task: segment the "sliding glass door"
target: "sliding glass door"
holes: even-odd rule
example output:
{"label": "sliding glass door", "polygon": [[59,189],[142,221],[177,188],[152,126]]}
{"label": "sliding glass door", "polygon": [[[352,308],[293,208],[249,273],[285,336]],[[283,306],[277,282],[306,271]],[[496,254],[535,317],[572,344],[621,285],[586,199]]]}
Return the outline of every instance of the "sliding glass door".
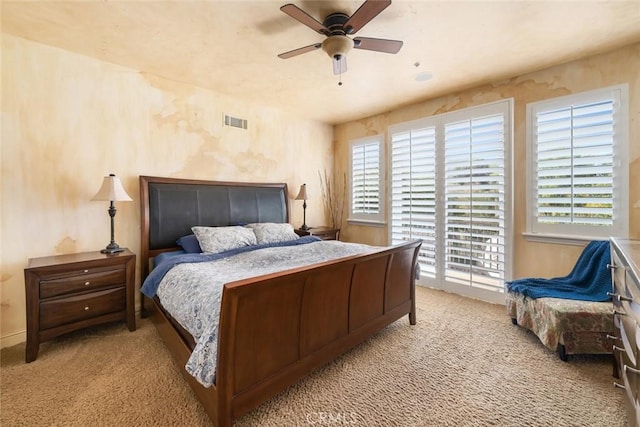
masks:
{"label": "sliding glass door", "polygon": [[511,215],[511,101],[504,101],[390,127],[391,149],[391,182],[390,231],[392,244],[411,239],[421,239],[423,243],[419,257],[422,284],[495,302],[503,302],[504,282],[510,277]]}

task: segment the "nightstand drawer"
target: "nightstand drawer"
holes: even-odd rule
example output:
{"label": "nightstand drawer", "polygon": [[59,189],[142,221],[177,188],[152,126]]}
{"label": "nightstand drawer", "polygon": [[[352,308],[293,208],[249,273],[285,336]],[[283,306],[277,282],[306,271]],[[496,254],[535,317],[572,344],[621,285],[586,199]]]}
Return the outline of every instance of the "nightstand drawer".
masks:
{"label": "nightstand drawer", "polygon": [[92,273],[83,273],[88,270],[83,270],[58,278],[50,280],[42,280],[40,283],[40,299],[84,291],[89,291],[108,286],[123,285],[126,281],[125,268],[112,268]]}
{"label": "nightstand drawer", "polygon": [[105,314],[125,310],[126,296],[124,286],[118,288],[53,300],[40,303],[40,327],[42,330],[99,316]]}

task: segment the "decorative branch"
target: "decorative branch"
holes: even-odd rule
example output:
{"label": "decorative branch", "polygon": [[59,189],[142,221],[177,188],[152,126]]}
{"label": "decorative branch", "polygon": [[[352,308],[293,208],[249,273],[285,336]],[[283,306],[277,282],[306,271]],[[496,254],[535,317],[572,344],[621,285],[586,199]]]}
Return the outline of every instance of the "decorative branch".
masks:
{"label": "decorative branch", "polygon": [[321,185],[321,189],[326,218],[327,216],[331,222],[330,226],[333,228],[340,228],[341,226],[344,212],[344,205],[346,185],[346,172],[343,176],[340,185],[333,185],[332,179],[325,170],[323,175],[318,171]]}

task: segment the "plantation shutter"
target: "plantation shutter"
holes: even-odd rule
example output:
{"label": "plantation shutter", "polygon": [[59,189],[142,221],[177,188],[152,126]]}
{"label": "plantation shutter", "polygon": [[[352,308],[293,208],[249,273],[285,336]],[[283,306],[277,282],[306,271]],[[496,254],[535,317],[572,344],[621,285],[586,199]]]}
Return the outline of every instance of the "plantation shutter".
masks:
{"label": "plantation shutter", "polygon": [[392,134],[391,140],[392,147],[391,160],[391,185],[392,189],[391,206],[392,211],[391,220],[391,236],[392,244],[397,244],[403,241],[415,239],[423,239],[418,259],[421,267],[421,274],[434,278],[436,274],[436,135],[435,126]]}
{"label": "plantation shutter", "polygon": [[604,100],[555,110],[539,111],[535,116],[536,159],[537,167],[535,214],[540,224],[569,224],[599,226],[613,226],[614,167],[613,163],[614,111],[613,100]]}
{"label": "plantation shutter", "polygon": [[497,289],[503,286],[505,266],[505,152],[504,114],[485,116],[445,124],[444,138],[445,154],[444,190],[445,206],[445,272],[446,280],[489,289]]}
{"label": "plantation shutter", "polygon": [[352,206],[351,210],[352,214],[376,214],[380,213],[380,201],[379,197],[380,187],[380,143],[377,141],[359,144],[352,145]]}
{"label": "plantation shutter", "polygon": [[506,100],[390,126],[390,240],[393,245],[408,240],[419,239],[423,242],[418,256],[421,284],[495,302],[504,302],[504,283],[511,275],[511,190],[510,161],[512,101]]}

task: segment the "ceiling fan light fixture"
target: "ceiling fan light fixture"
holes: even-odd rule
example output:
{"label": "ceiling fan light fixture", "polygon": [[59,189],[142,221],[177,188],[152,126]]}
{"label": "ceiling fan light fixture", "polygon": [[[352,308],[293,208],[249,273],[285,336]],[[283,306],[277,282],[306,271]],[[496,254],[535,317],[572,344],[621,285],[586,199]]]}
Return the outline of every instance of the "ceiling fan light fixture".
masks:
{"label": "ceiling fan light fixture", "polygon": [[345,56],[354,45],[353,40],[348,37],[344,35],[334,35],[326,38],[322,43],[322,49],[333,59],[339,59]]}

